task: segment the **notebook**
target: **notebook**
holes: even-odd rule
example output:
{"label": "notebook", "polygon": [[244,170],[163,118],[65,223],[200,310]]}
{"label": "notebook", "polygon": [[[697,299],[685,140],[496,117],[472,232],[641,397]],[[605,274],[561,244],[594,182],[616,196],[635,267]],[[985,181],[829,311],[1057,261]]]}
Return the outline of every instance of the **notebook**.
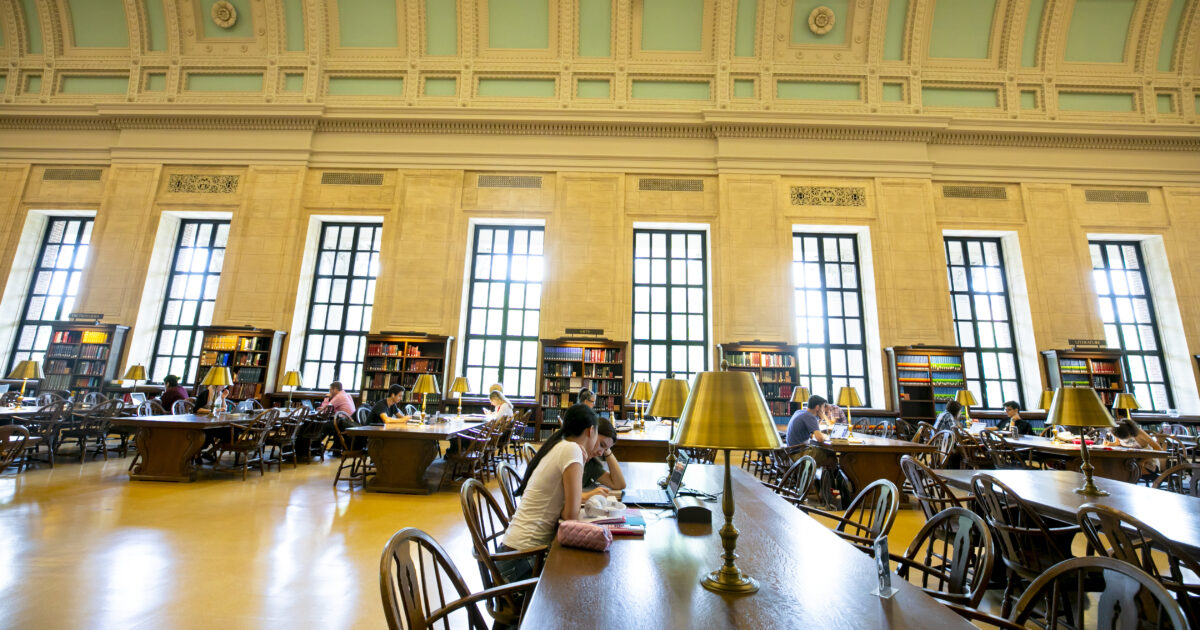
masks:
{"label": "notebook", "polygon": [[665,490],[657,487],[649,489],[636,489],[626,490],[621,499],[623,503],[647,507],[672,507],[674,498],[679,491],[686,468],[689,462],[689,458],[686,452],[677,450],[675,467],[670,476]]}

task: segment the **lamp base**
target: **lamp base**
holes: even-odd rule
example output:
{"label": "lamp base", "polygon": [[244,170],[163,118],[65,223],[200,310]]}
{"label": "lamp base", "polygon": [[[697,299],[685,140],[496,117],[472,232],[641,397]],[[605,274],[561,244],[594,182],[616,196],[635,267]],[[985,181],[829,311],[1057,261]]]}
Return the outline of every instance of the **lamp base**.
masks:
{"label": "lamp base", "polygon": [[714,592],[728,594],[751,594],[759,591],[759,584],[757,580],[742,573],[738,570],[728,571],[724,567],[709,574],[699,582],[706,589]]}
{"label": "lamp base", "polygon": [[1088,496],[1107,496],[1111,493],[1100,489],[1090,482],[1081,487],[1073,490],[1077,494]]}

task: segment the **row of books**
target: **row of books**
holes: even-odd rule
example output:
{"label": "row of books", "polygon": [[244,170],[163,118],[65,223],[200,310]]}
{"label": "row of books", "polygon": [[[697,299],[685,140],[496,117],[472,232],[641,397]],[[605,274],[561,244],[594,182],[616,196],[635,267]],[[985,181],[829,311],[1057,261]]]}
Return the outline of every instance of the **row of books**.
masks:
{"label": "row of books", "polygon": [[771,398],[785,398],[789,399],[792,395],[793,389],[792,385],[788,384],[781,384],[763,383],[761,386],[764,396]]}
{"label": "row of books", "polygon": [[264,369],[260,367],[242,367],[237,370],[236,377],[238,381],[245,383],[257,383],[262,382]]}
{"label": "row of books", "polygon": [[928,368],[930,361],[930,357],[926,355],[901,355],[896,358],[897,367],[900,368],[910,367],[914,368],[923,369]]}
{"label": "row of books", "polygon": [[367,356],[374,356],[397,357],[403,356],[408,357],[419,357],[423,356],[420,346],[415,344],[411,344],[406,347],[404,343],[386,342],[374,342],[367,345]]}
{"label": "row of books", "polygon": [[76,363],[75,369],[75,373],[79,375],[99,376],[103,376],[104,373],[105,363],[101,361],[80,361]]}
{"label": "row of books", "polygon": [[413,372],[437,372],[440,367],[438,360],[424,359],[418,360],[410,360],[407,366],[407,370]]}
{"label": "row of books", "polygon": [[236,383],[230,386],[228,397],[235,399],[245,399],[256,398],[258,394],[259,383],[243,382],[241,383]]}
{"label": "row of books", "polygon": [[621,370],[612,366],[592,365],[586,365],[584,369],[584,376],[590,378],[622,378]]}
{"label": "row of books", "polygon": [[369,358],[366,363],[367,370],[384,370],[401,371],[403,368],[403,359],[395,358],[390,358],[386,359],[380,358]]}
{"label": "row of books", "polygon": [[796,363],[796,356],[789,354],[754,352],[726,353],[725,359],[730,366],[743,367],[794,367]]}
{"label": "row of books", "polygon": [[217,336],[210,336],[205,339],[203,349],[210,350],[235,351],[252,351],[265,350],[270,343],[269,339],[262,337],[241,337],[230,335],[219,335]]}
{"label": "row of books", "polygon": [[47,351],[47,357],[54,358],[77,358],[79,347],[71,345],[50,345]]}
{"label": "row of books", "polygon": [[1088,372],[1087,360],[1083,359],[1072,359],[1062,358],[1059,362],[1060,371],[1067,372]]}
{"label": "row of books", "polygon": [[49,359],[46,363],[44,370],[45,374],[71,374],[71,363],[67,361],[54,359]]}
{"label": "row of books", "polygon": [[107,345],[82,345],[79,350],[79,357],[89,359],[106,359],[108,355],[109,349]]}
{"label": "row of books", "polygon": [[545,347],[543,354],[544,360],[559,361],[583,361],[583,356],[584,348],[564,347]]}
{"label": "row of books", "polygon": [[77,331],[61,330],[54,333],[51,339],[51,343],[76,344],[82,343],[89,344],[104,344],[108,342],[108,334],[103,331]]}
{"label": "row of books", "polygon": [[768,405],[773,416],[791,416],[791,410],[790,403],[786,401],[768,401]]}
{"label": "row of books", "polygon": [[1118,378],[1109,376],[1093,376],[1092,381],[1092,386],[1099,389],[1108,389],[1120,386],[1120,381]]}
{"label": "row of books", "polygon": [[1095,374],[1118,374],[1118,369],[1116,361],[1099,361],[1093,360],[1092,365],[1092,372]]}
{"label": "row of books", "polygon": [[618,363],[623,361],[623,354],[620,348],[590,348],[586,349],[585,360],[589,362],[614,363]]}
{"label": "row of books", "polygon": [[599,395],[621,396],[623,394],[622,387],[623,385],[622,381],[599,381],[594,380],[590,381],[585,381],[585,386],[587,386],[594,392]]}
{"label": "row of books", "polygon": [[367,380],[366,385],[367,389],[387,389],[393,384],[401,381],[402,375],[391,373],[382,372],[371,374]]}
{"label": "row of books", "polygon": [[561,363],[543,363],[543,372],[544,376],[563,377],[577,377],[578,373],[573,365]]}
{"label": "row of books", "polygon": [[40,390],[61,390],[70,389],[71,379],[71,375],[55,374],[47,374],[40,386]]}
{"label": "row of books", "polygon": [[774,383],[791,384],[793,383],[792,372],[789,370],[784,371],[774,370],[769,370],[762,373],[760,380],[761,383]]}

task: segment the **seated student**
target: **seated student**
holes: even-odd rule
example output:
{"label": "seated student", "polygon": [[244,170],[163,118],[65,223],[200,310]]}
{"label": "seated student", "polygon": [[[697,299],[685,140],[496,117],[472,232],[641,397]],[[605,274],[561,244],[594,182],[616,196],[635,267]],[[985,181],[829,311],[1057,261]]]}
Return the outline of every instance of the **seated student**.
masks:
{"label": "seated student", "polygon": [[214,409],[219,410],[225,410],[229,407],[225,399],[228,394],[228,386],[208,386],[201,389],[196,397],[195,404],[195,414],[210,414]]}
{"label": "seated student", "polygon": [[579,392],[577,396],[577,404],[583,404],[594,409],[596,401],[596,395],[588,388],[584,387]]}
{"label": "seated student", "polygon": [[351,397],[343,388],[342,383],[338,381],[330,382],[329,389],[329,393],[322,401],[320,408],[333,407],[335,411],[340,411],[353,416],[355,409],[355,405]]}
{"label": "seated student", "polygon": [[807,407],[794,413],[788,422],[787,437],[787,447],[807,444],[810,438],[814,438],[818,441],[826,441],[826,437],[820,430],[820,423],[824,408],[827,403],[825,399],[817,395],[813,395],[809,399]]}
{"label": "seated student", "polygon": [[[1163,447],[1129,418],[1119,420],[1117,425],[1111,432],[1115,438],[1115,441],[1104,440],[1103,446],[1119,446],[1129,448],[1135,448],[1159,451],[1164,451]],[[1165,458],[1145,458],[1140,461],[1142,476],[1155,476],[1159,471],[1160,463],[1164,462]]]}
{"label": "seated student", "polygon": [[[575,404],[562,415],[562,427],[546,441],[528,465],[518,493],[523,496],[502,540],[500,551],[524,551],[551,544],[555,536],[559,520],[577,520],[581,504],[592,496],[609,494],[608,488],[600,487],[584,492],[582,481],[584,463],[595,450],[598,438],[596,413],[585,405]],[[507,560],[497,560],[497,567],[508,583],[532,577],[534,560],[531,556]]]}
{"label": "seated student", "polygon": [[495,406],[495,410],[490,412],[485,409],[485,415],[493,419],[508,418],[512,418],[514,414],[513,406],[501,390],[493,389],[489,395],[489,401]]}
{"label": "seated student", "polygon": [[164,390],[159,399],[159,403],[168,413],[172,413],[172,406],[179,400],[184,400],[189,397],[189,393],[187,389],[179,384],[179,377],[175,375],[167,375],[164,379]]}
{"label": "seated student", "polygon": [[1008,401],[1004,403],[1004,412],[1007,417],[999,422],[996,427],[986,427],[989,430],[1011,431],[1010,424],[1015,424],[1019,435],[1033,435],[1034,431],[1031,423],[1021,418],[1020,413],[1019,404],[1014,401]]}
{"label": "seated student", "polygon": [[366,425],[381,425],[387,422],[402,422],[407,421],[409,417],[400,413],[398,405],[404,396],[405,390],[400,384],[393,384],[389,387],[387,396],[374,404],[366,421]]}
{"label": "seated student", "polygon": [[943,430],[952,430],[959,427],[958,415],[962,408],[959,402],[952,400],[947,403],[945,411],[938,415],[934,423],[934,430],[939,432]]}
{"label": "seated student", "polygon": [[[583,480],[583,487],[587,488],[599,484],[613,490],[623,490],[627,486],[618,461],[611,450],[617,439],[617,433],[612,423],[607,418],[598,418],[598,436],[595,449],[590,453],[590,458],[584,463]],[[580,398],[584,395],[581,391]]]}

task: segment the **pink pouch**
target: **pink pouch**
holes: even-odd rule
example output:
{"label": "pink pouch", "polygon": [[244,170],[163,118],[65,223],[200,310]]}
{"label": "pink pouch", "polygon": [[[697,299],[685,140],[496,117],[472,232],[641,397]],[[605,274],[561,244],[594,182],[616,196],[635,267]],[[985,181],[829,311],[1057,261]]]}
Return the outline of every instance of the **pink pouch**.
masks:
{"label": "pink pouch", "polygon": [[564,546],[604,552],[608,550],[612,542],[612,534],[607,528],[593,524],[572,520],[561,522],[558,527],[557,536],[558,541]]}

